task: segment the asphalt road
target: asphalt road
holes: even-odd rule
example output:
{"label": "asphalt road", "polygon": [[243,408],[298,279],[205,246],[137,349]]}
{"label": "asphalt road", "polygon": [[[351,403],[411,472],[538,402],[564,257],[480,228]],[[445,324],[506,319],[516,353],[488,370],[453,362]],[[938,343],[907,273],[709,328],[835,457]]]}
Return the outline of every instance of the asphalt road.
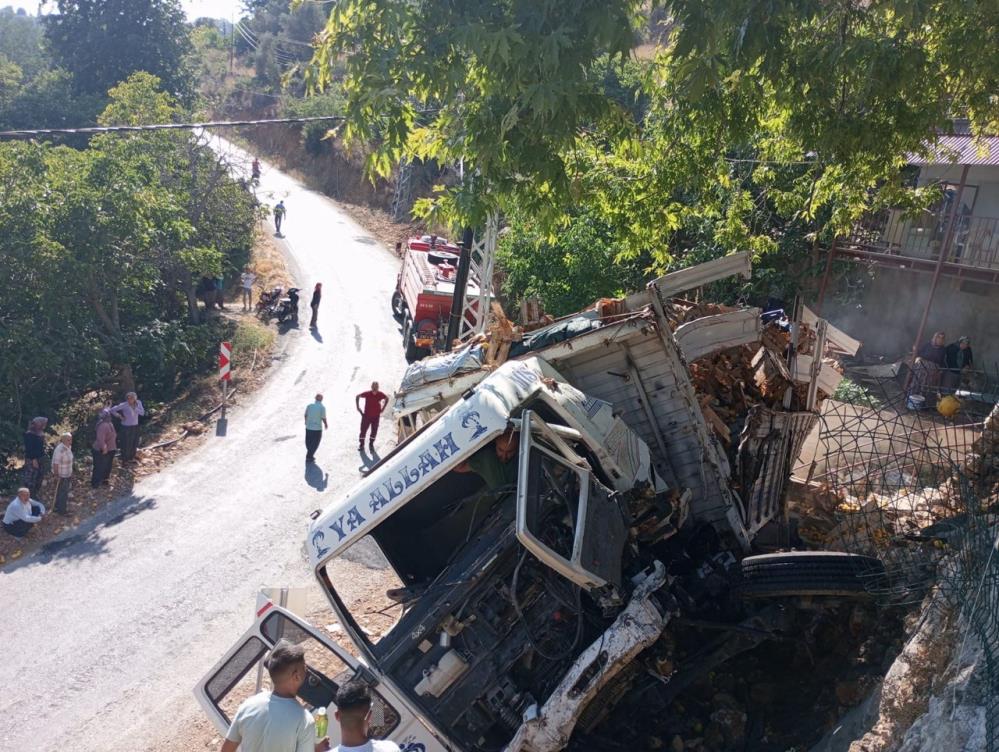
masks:
{"label": "asphalt road", "polygon": [[[288,211],[283,230],[294,273],[303,291],[301,328],[284,333],[285,351],[263,388],[230,411],[224,436],[214,436],[175,464],[135,485],[133,494],[36,554],[0,571],[0,630],[5,642],[0,668],[0,749],[11,752],[85,751],[104,752],[154,748],[163,731],[199,713],[191,691],[196,682],[251,623],[256,594],[264,586],[313,586],[303,549],[309,513],[358,480],[357,423],[353,396],[377,379],[389,393],[405,370],[399,334],[388,307],[399,261],[328,200],[266,164],[258,194],[269,205],[283,197]],[[324,392],[330,426],[311,469],[305,466],[302,411],[316,391]],[[324,283],[317,336],[308,332],[308,301],[315,281]],[[386,450],[395,438],[391,424],[384,420],[377,445]],[[249,159],[237,149],[222,144],[243,160]]]}

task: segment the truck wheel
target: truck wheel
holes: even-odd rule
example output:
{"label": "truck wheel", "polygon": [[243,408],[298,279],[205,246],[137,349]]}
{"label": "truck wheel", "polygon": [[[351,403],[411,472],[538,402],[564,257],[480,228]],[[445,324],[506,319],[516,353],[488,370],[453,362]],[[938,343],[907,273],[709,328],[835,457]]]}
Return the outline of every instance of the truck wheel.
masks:
{"label": "truck wheel", "polygon": [[407,314],[403,323],[402,334],[402,340],[404,349],[408,351],[412,330],[412,319]]}
{"label": "truck wheel", "polygon": [[423,349],[417,346],[412,335],[411,335],[406,338],[405,357],[407,362],[412,363],[421,358],[423,354]]}
{"label": "truck wheel", "polygon": [[405,301],[400,291],[396,290],[393,294],[391,300],[391,308],[393,316],[397,321],[402,321],[406,314],[406,306]]}
{"label": "truck wheel", "polygon": [[773,598],[799,596],[831,596],[860,598],[869,596],[872,591],[884,587],[886,575],[884,565],[876,558],[840,552],[804,551],[771,554],[748,557],[741,561],[742,578],[737,587],[738,594],[745,598]]}

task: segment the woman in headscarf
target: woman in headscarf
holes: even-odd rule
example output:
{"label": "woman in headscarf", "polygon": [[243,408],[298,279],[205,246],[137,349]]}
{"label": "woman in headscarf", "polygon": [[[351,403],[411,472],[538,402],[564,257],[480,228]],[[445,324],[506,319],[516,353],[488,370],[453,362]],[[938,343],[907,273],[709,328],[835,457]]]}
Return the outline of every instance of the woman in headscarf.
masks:
{"label": "woman in headscarf", "polygon": [[317,324],[318,308],[320,303],[322,292],[322,283],[316,283],[310,305],[312,310],[312,316],[310,324],[310,328],[314,329],[317,328]]}
{"label": "woman in headscarf", "polygon": [[93,467],[91,482],[92,487],[96,488],[102,484],[108,484],[116,447],[116,433],[112,419],[112,414],[110,408],[103,408],[100,413],[97,425],[95,442],[92,447]]}
{"label": "woman in headscarf", "polygon": [[28,488],[32,498],[38,498],[45,472],[43,460],[45,454],[44,431],[47,424],[47,417],[35,417],[29,424],[24,435],[25,461],[22,473],[24,486]]}

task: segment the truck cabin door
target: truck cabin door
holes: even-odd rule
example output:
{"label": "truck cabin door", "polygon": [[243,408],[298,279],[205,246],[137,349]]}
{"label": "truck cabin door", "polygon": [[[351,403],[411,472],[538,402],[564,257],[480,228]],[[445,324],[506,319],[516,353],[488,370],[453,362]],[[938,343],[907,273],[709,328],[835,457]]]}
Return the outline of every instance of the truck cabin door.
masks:
{"label": "truck cabin door", "polygon": [[589,590],[608,587],[620,592],[622,558],[627,536],[625,516],[614,494],[596,478],[586,460],[531,410],[522,413],[517,500],[517,536],[522,545],[537,559],[580,587]]}
{"label": "truck cabin door", "polygon": [[223,738],[240,704],[259,691],[271,689],[270,680],[263,662],[271,649],[281,638],[304,647],[308,675],[298,694],[298,699],[311,712],[320,707],[327,707],[329,716],[328,734],[332,746],[339,744],[339,728],[334,717],[336,692],[341,684],[354,678],[363,679],[372,687],[372,737],[378,739],[392,739],[406,752],[430,752],[444,749],[424,726],[408,712],[391,689],[379,683],[374,675],[345,650],[282,608],[267,604],[254,624],[196,686],[194,695]]}

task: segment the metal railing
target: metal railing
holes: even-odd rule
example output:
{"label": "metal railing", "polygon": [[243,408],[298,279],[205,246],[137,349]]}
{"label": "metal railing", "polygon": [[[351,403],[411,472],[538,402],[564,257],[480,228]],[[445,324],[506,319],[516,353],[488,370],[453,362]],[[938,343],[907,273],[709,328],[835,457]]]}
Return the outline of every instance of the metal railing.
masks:
{"label": "metal railing", "polygon": [[[927,212],[913,216],[898,209],[889,209],[867,216],[855,225],[848,242],[869,251],[912,258],[937,260],[942,248],[947,241],[949,217],[940,213]],[[999,218],[971,215],[956,215],[953,220],[956,226],[944,262],[985,269],[999,269]]]}

